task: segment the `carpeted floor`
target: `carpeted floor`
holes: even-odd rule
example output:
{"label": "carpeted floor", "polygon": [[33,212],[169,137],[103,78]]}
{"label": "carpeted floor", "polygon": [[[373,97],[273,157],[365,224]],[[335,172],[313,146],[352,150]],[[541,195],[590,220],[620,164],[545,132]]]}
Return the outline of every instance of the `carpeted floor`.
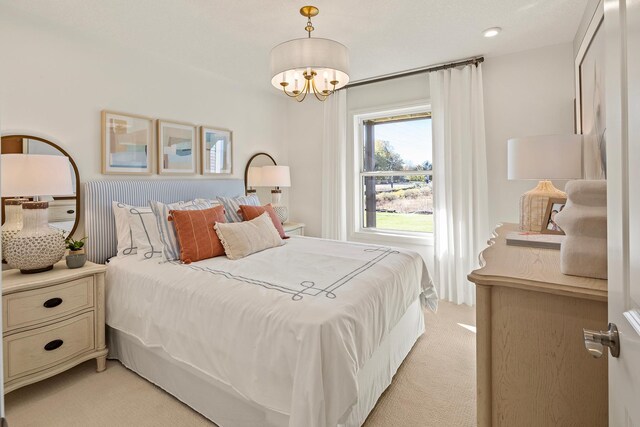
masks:
{"label": "carpeted floor", "polygon": [[[476,425],[475,374],[475,309],[441,302],[438,313],[425,312],[427,331],[418,341],[398,371],[391,386],[383,394],[366,422],[365,427],[401,426],[410,427],[446,426],[451,427]],[[109,361],[106,372],[95,374],[95,361],[90,361],[57,376],[17,390],[5,396],[6,417],[11,427],[42,426],[53,427],[134,426],[138,427],[187,426],[213,426],[210,422],[171,396],[114,361]]]}

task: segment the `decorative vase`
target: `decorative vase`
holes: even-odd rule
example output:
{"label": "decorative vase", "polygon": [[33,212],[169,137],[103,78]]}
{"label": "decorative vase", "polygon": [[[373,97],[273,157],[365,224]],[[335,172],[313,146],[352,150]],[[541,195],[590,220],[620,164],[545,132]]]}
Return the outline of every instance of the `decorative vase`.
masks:
{"label": "decorative vase", "polygon": [[87,258],[86,253],[82,252],[83,253],[76,253],[80,251],[70,251],[69,255],[66,256],[66,264],[69,269],[81,268],[86,262]]}
{"label": "decorative vase", "polygon": [[567,202],[564,209],[555,216],[555,223],[565,232],[566,236],[561,246],[561,272],[570,275],[603,279],[607,279],[607,209],[606,205],[607,195],[607,182],[603,180],[579,180],[568,182],[566,186]]}
{"label": "decorative vase", "polygon": [[23,273],[36,273],[51,270],[54,264],[64,256],[65,250],[65,240],[61,232],[48,226],[48,202],[26,202],[22,204],[23,222],[23,227],[8,243],[6,253],[6,260],[11,267],[19,269]]}
{"label": "decorative vase", "polygon": [[28,199],[22,198],[16,198],[12,199],[6,199],[4,203],[5,207],[5,221],[2,225],[2,238],[1,242],[3,251],[3,262],[4,260],[4,255],[7,249],[10,239],[16,235],[23,227],[22,204],[28,201]]}

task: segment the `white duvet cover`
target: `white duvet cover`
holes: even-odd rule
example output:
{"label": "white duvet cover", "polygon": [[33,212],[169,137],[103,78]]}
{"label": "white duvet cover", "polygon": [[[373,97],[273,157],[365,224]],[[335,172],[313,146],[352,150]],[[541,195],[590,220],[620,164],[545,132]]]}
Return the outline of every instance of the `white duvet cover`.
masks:
{"label": "white duvet cover", "polygon": [[163,263],[154,259],[141,261],[132,256],[112,258],[107,271],[106,306],[107,324],[136,337],[147,346],[158,346],[175,358],[232,387],[247,399],[269,409],[290,415],[290,426],[334,426],[346,417],[357,398],[357,373],[411,304],[419,298],[432,309],[437,308],[437,297],[424,262],[417,253],[399,249],[293,236],[281,247],[269,249],[235,261],[220,257],[185,265],[174,262]]}

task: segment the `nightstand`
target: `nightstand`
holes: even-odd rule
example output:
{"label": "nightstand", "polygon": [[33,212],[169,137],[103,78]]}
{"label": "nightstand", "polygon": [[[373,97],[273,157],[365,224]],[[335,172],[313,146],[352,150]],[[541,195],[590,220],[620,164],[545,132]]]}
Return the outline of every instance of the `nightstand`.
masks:
{"label": "nightstand", "polygon": [[21,274],[18,269],[3,271],[2,276],[3,352],[4,362],[4,393],[52,376],[90,359],[96,358],[98,373],[106,369],[105,325],[104,290],[106,266],[88,262],[81,268],[68,270],[63,259],[55,265],[52,271],[34,274]]}
{"label": "nightstand", "polygon": [[287,222],[283,224],[283,228],[285,232],[286,236],[287,235],[294,236],[292,235],[304,236],[304,232],[305,224],[301,223]]}

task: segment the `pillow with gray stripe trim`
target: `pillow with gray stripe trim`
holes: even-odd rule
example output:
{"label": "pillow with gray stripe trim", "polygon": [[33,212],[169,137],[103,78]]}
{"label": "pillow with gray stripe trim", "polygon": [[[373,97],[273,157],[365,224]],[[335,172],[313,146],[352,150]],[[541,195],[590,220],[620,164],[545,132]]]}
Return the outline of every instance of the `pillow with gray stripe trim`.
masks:
{"label": "pillow with gray stripe trim", "polygon": [[162,243],[159,234],[155,217],[150,207],[131,207],[127,209],[127,213],[134,243],[137,248],[138,259],[145,260],[161,256],[162,252]]}
{"label": "pillow with gray stripe trim", "polygon": [[180,202],[171,204],[167,204],[156,201],[149,201],[152,211],[154,215],[159,236],[162,246],[160,251],[164,261],[171,261],[180,259],[180,248],[173,222],[168,220],[170,210],[199,210],[208,209],[214,206],[209,200],[203,199],[197,199],[187,202]]}
{"label": "pillow with gray stripe trim", "polygon": [[113,201],[112,203],[112,207],[114,215],[116,228],[117,250],[117,256],[124,256],[136,254],[137,248],[134,242],[127,212],[129,209],[134,207],[121,202]]}
{"label": "pillow with gray stripe trim", "polygon": [[225,216],[227,223],[242,222],[243,220],[242,216],[238,212],[240,205],[260,206],[260,201],[257,195],[253,194],[246,196],[241,196],[232,198],[228,197],[217,197],[218,201],[224,206],[225,210]]}

